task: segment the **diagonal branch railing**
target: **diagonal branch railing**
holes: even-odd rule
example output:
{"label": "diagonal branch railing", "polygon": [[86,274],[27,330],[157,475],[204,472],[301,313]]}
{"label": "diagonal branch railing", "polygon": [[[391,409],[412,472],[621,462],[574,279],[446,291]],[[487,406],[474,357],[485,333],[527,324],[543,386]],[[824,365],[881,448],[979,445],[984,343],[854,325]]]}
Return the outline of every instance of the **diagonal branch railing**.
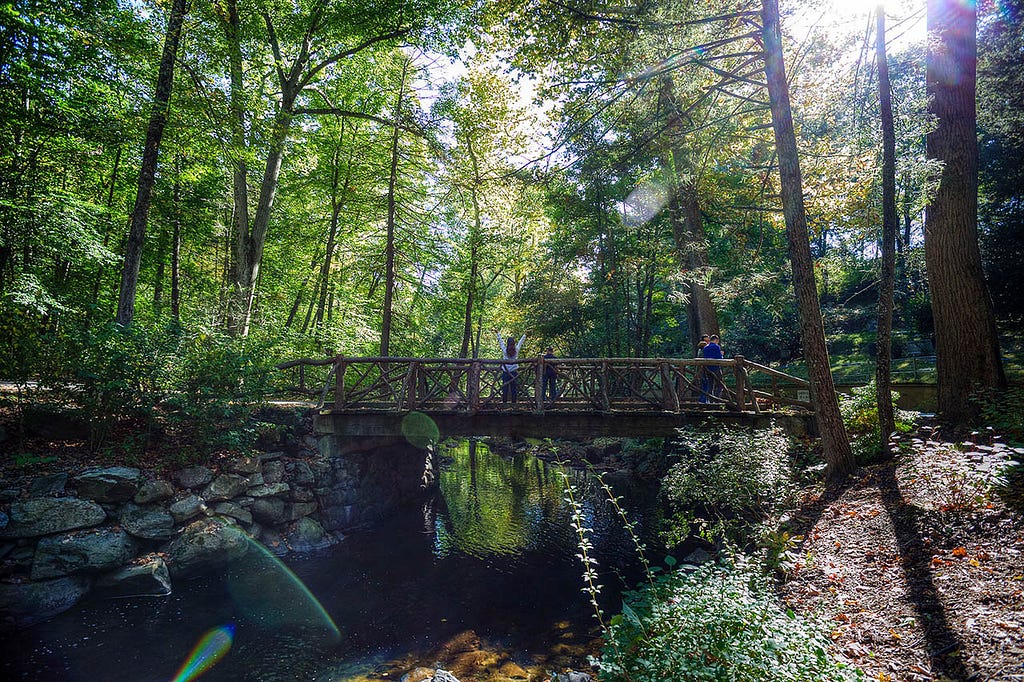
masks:
{"label": "diagonal branch railing", "polygon": [[[502,380],[502,360],[449,358],[339,357],[322,359],[302,359],[279,364],[280,369],[298,373],[298,385],[292,390],[310,393],[310,371],[329,372],[321,384],[319,407],[336,411],[400,412],[413,410],[475,413],[495,411],[542,413],[547,412],[675,412],[705,410],[758,413],[763,409],[787,407],[810,410],[807,381],[737,356],[731,359],[607,358],[520,358],[514,403]],[[553,375],[556,388],[555,398],[544,394],[544,377]]]}

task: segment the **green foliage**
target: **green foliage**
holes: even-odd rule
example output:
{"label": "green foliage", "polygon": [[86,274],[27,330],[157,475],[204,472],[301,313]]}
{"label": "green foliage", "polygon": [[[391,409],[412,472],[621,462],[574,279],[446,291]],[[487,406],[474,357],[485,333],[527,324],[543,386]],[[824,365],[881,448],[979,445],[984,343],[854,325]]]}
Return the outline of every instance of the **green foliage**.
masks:
{"label": "green foliage", "polygon": [[[873,378],[869,383],[864,386],[853,388],[850,395],[840,395],[840,411],[849,436],[855,457],[859,463],[869,462],[881,455],[880,429],[878,418],[877,388]],[[916,413],[895,408],[899,398],[898,392],[892,391],[891,396],[897,433],[907,433],[914,428],[917,417]]]}
{"label": "green foliage", "polygon": [[90,425],[90,445],[94,450],[104,446],[113,429],[124,420],[141,421],[147,429],[152,424],[153,408],[159,398],[159,380],[163,358],[156,337],[137,327],[128,329],[112,324],[94,331],[87,331],[81,336],[79,352],[70,364],[73,369],[74,382],[71,393],[83,409]]}
{"label": "green foliage", "polygon": [[183,453],[188,458],[222,449],[242,449],[251,445],[258,434],[249,421],[266,394],[274,368],[269,365],[270,354],[265,347],[253,341],[208,333],[199,333],[182,337],[167,378],[170,394],[164,403],[170,422],[189,431],[193,452]]}
{"label": "green foliage", "polygon": [[1024,443],[1024,388],[1014,387],[1002,392],[991,390],[976,394],[972,398],[980,407],[979,421],[981,427],[990,427],[996,432],[1017,443]]}
{"label": "green foliage", "polygon": [[598,666],[604,682],[660,682],[666,680],[751,682],[780,681],[793,682],[855,679],[861,675],[836,663],[829,655],[830,642],[826,624],[818,619],[798,616],[778,601],[768,580],[743,561],[731,566],[708,563],[692,571],[676,570],[658,578],[652,586],[624,595],[622,614],[613,616]]}
{"label": "green foliage", "polygon": [[678,459],[662,481],[662,493],[667,501],[673,516],[671,527],[667,531],[670,541],[681,542],[694,530],[714,539],[723,534],[742,543],[749,524],[785,504],[795,489],[789,455],[790,443],[783,431],[777,427],[753,431],[723,427],[719,429],[685,430],[672,453]]}

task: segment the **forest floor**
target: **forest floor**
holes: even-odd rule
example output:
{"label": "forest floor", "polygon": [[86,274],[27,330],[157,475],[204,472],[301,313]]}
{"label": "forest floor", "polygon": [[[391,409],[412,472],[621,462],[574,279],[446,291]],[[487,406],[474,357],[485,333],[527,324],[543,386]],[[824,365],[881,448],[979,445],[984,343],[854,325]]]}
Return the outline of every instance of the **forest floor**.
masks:
{"label": "forest floor", "polygon": [[926,427],[916,437],[905,439],[900,453],[892,461],[858,471],[842,489],[824,494],[809,493],[787,524],[804,539],[796,550],[787,580],[780,586],[784,598],[796,610],[821,612],[832,619],[834,644],[840,656],[879,682],[950,680],[1017,682],[1024,680],[1024,526],[1022,477],[1016,473],[1003,496],[989,494],[995,477],[1004,472],[1012,449],[991,438],[986,442],[947,442]]}

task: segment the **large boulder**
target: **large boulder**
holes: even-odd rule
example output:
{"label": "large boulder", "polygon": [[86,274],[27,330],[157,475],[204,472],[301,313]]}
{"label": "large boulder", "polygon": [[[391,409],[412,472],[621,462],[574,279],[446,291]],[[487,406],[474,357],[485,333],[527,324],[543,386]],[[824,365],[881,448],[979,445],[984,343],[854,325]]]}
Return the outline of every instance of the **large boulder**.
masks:
{"label": "large boulder", "polygon": [[147,482],[141,486],[134,498],[135,504],[148,504],[164,500],[173,497],[175,490],[174,486],[169,482],[164,480],[155,480]]}
{"label": "large boulder", "polygon": [[202,466],[192,466],[176,471],[173,477],[181,487],[192,489],[207,485],[213,480],[214,474],[210,469]]}
{"label": "large boulder", "polygon": [[196,521],[184,529],[181,534],[165,547],[166,561],[172,577],[193,577],[228,564],[244,556],[248,550],[251,540],[237,525],[234,520],[223,517],[212,517]]}
{"label": "large boulder", "polygon": [[305,461],[297,461],[292,464],[290,479],[294,483],[300,485],[311,485],[316,481],[311,467]]}
{"label": "large boulder", "polygon": [[283,477],[285,468],[282,462],[274,460],[269,460],[264,459],[262,470],[263,478],[266,484],[270,484],[279,483]]}
{"label": "large boulder", "polygon": [[233,518],[247,525],[253,523],[253,517],[251,512],[237,504],[230,502],[222,502],[214,506],[213,510],[216,514]]}
{"label": "large boulder", "polygon": [[45,537],[38,542],[31,569],[31,580],[42,580],[80,573],[93,573],[112,569],[123,564],[134,555],[134,543],[126,532],[108,527]]}
{"label": "large boulder", "polygon": [[134,504],[127,504],[121,510],[120,519],[122,527],[133,536],[149,540],[166,540],[173,536],[175,529],[175,520],[169,512],[159,507],[141,507]]}
{"label": "large boulder", "polygon": [[32,498],[24,502],[14,503],[10,506],[9,522],[5,528],[0,529],[0,537],[13,538],[35,537],[99,525],[106,519],[106,514],[102,507],[94,502],[71,497],[61,498],[47,498]]}
{"label": "large boulder", "polygon": [[142,475],[139,469],[131,467],[105,467],[88,469],[73,478],[79,497],[102,502],[122,503],[131,500],[138,491],[142,481]]}
{"label": "large boulder", "polygon": [[278,482],[279,483],[269,483],[251,488],[246,491],[247,495],[255,498],[270,497],[284,494],[289,492],[290,488],[290,484]]}
{"label": "large boulder", "polygon": [[13,584],[0,583],[0,626],[23,628],[48,619],[70,608],[89,592],[91,579],[85,576],[72,576],[51,580]]}
{"label": "large boulder", "polygon": [[233,473],[244,475],[246,476],[260,472],[262,464],[261,460],[257,457],[249,457],[243,456],[231,460],[228,465],[228,469]]}
{"label": "large boulder", "polygon": [[247,478],[237,474],[221,474],[214,479],[204,490],[202,494],[203,498],[208,502],[212,502],[229,500],[246,492],[248,485]]}
{"label": "large boulder", "polygon": [[165,596],[171,593],[170,576],[165,562],[159,555],[151,554],[136,559],[133,563],[98,579],[96,583],[97,592],[106,597]]}

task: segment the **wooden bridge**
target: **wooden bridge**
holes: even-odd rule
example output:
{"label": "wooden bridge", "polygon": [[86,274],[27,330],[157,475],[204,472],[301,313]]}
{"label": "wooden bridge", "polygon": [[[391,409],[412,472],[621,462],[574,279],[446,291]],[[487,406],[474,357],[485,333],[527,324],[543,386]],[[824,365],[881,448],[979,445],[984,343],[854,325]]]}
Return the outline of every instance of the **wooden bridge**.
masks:
{"label": "wooden bridge", "polygon": [[[799,430],[814,430],[807,381],[739,357],[730,359],[602,358],[525,358],[518,360],[517,402],[503,402],[502,360],[340,356],[322,359],[300,359],[277,365],[291,374],[289,392],[319,396],[316,424],[319,433],[346,436],[385,436],[402,434],[402,423],[410,413],[424,413],[436,424],[440,435],[503,435],[517,437],[554,437],[647,436],[670,435],[679,427],[710,419],[759,425],[775,420],[800,423]],[[544,377],[554,371],[557,392],[554,399],[544,395]]]}

